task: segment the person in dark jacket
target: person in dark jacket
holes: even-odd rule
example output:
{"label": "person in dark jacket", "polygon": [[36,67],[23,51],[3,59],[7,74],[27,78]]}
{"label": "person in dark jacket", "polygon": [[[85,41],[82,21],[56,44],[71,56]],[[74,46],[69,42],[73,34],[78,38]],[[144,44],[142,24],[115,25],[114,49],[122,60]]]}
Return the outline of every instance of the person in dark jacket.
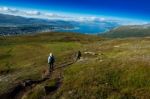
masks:
{"label": "person in dark jacket", "polygon": [[79,60],[80,60],[81,56],[81,51],[78,51],[77,54],[76,61]]}
{"label": "person in dark jacket", "polygon": [[55,58],[51,52],[50,55],[48,57],[49,71],[50,72],[54,70],[54,68]]}

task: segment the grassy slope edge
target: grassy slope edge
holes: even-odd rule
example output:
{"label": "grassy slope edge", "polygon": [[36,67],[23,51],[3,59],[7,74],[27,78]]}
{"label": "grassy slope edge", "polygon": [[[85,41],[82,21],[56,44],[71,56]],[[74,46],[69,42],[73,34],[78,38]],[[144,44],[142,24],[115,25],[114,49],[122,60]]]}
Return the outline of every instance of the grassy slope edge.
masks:
{"label": "grassy slope edge", "polygon": [[120,38],[135,37],[145,37],[150,36],[150,27],[138,26],[124,26],[114,29],[102,34],[100,34],[100,36],[112,38]]}

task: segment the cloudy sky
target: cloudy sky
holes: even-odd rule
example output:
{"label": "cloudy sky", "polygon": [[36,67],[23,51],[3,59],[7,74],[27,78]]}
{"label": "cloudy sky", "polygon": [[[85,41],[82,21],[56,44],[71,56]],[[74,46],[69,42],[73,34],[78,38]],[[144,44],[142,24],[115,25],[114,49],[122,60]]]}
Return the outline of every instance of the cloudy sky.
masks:
{"label": "cloudy sky", "polygon": [[90,20],[95,21],[114,20],[121,20],[126,23],[128,22],[132,23],[138,23],[142,22],[143,23],[150,22],[150,6],[149,8],[150,1],[148,0],[79,0],[81,1],[75,0],[0,0],[0,13],[16,15],[28,17],[42,18],[51,19],[58,19],[69,20],[88,21]]}

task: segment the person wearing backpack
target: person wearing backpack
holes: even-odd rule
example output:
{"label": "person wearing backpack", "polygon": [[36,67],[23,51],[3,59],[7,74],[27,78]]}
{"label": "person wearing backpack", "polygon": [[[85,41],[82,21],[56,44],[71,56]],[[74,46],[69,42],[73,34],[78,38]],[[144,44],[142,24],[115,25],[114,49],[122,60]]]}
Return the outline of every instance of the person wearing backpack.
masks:
{"label": "person wearing backpack", "polygon": [[76,61],[79,60],[80,60],[80,59],[82,55],[81,56],[81,51],[78,51],[76,57]]}
{"label": "person wearing backpack", "polygon": [[48,57],[49,70],[49,72],[53,71],[54,69],[55,58],[51,52]]}

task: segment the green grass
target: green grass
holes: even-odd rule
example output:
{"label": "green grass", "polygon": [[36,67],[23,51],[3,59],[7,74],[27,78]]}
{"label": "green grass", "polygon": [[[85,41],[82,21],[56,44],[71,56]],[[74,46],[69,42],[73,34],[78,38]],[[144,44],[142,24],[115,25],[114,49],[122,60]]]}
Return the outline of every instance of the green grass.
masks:
{"label": "green grass", "polygon": [[61,99],[65,98],[66,99],[146,99],[150,98],[150,77],[149,79],[150,73],[150,61],[149,63],[150,57],[150,48],[149,44],[150,44],[149,40],[145,39],[122,39],[117,40],[114,40],[106,41],[102,43],[97,43],[89,45],[88,46],[87,50],[97,53],[104,53],[101,55],[95,55],[95,57],[84,57],[85,59],[88,58],[88,60],[84,60],[73,65],[68,68],[66,68],[64,75],[64,81],[62,86],[58,91],[57,93],[53,95],[53,98],[56,99],[56,98]]}
{"label": "green grass", "polygon": [[25,95],[21,98],[24,99],[40,99],[45,98],[43,96],[45,95],[44,88],[40,86],[38,86],[31,91],[26,94],[28,95]]}
{"label": "green grass", "polygon": [[149,37],[150,35],[150,27],[146,27],[146,29],[143,24],[143,26],[141,25],[142,26],[138,25],[140,26],[136,25],[138,26],[134,25],[136,26],[133,25],[129,26],[131,25],[127,26],[122,26],[115,29],[114,29],[102,34],[100,34],[100,36],[112,38],[121,38],[136,37]]}
{"label": "green grass", "polygon": [[70,60],[73,54],[82,48],[82,44],[85,43],[93,42],[102,40],[101,38],[94,36],[83,35],[70,33],[42,33],[40,34],[34,35],[20,36],[0,37],[0,74],[2,77],[0,76],[0,85],[3,85],[0,89],[0,93],[5,91],[11,87],[12,83],[16,83],[19,81],[26,79],[37,79],[41,78],[42,73],[48,68],[47,59],[48,56],[50,52],[54,53],[54,54],[56,58],[56,64],[59,64],[65,61]]}
{"label": "green grass", "polygon": [[[49,99],[112,99],[149,99],[150,97],[150,49],[150,38],[134,38],[118,39],[108,40],[100,38],[96,36],[82,35],[76,34],[58,33],[47,33],[45,34],[41,34],[28,36],[10,37],[6,38],[7,40],[3,38],[0,39],[0,72],[1,78],[4,78],[0,82],[0,92],[3,92],[10,88],[14,82],[18,82],[25,79],[37,79],[41,78],[42,73],[47,67],[47,58],[49,53],[53,52],[56,58],[56,64],[60,64],[60,63],[71,59],[74,53],[80,50],[83,56],[81,60],[72,65],[68,67],[56,70],[52,75],[52,79],[56,79],[60,77],[60,74],[63,78],[61,87],[57,91],[52,94],[46,96],[44,90],[44,85],[53,86],[56,84],[56,80],[49,80],[37,86],[27,93],[24,97],[24,99],[41,99],[45,96]],[[92,52],[96,54],[92,54],[85,54],[85,52]]]}

